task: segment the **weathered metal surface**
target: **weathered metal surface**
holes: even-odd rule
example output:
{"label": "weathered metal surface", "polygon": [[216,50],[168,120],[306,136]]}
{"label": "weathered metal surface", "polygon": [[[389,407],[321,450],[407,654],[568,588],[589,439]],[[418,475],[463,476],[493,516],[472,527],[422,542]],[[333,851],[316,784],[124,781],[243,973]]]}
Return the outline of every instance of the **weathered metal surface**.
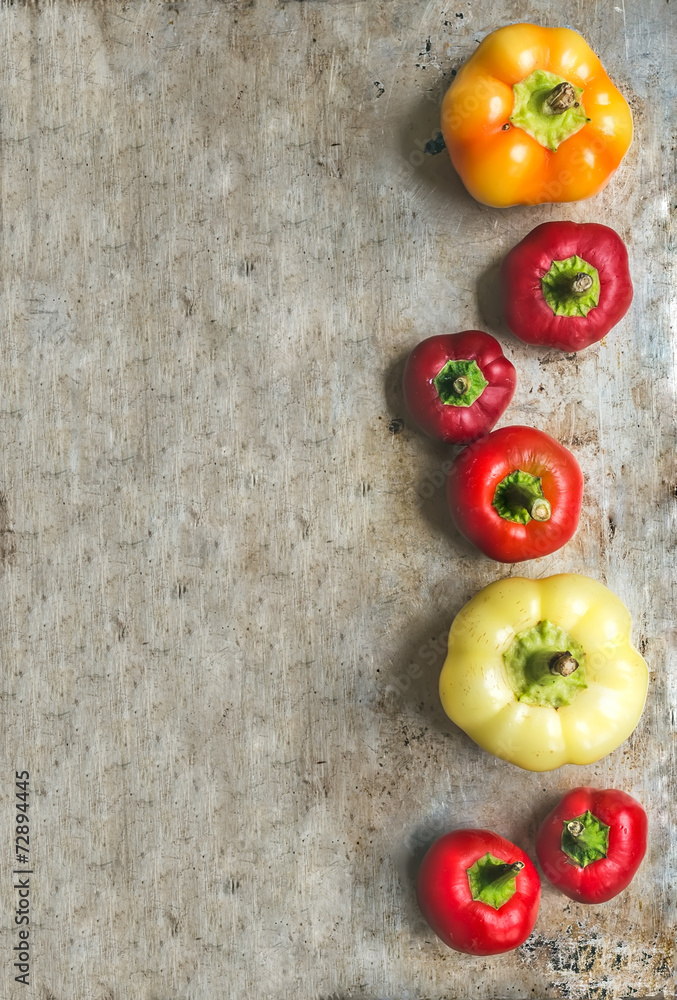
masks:
{"label": "weathered metal surface", "polygon": [[[668,2],[391,2],[287,2],[68,3],[63,0],[0,8],[1,233],[0,421],[3,760],[2,830],[11,840],[13,770],[32,772],[32,995],[43,1000],[286,998],[620,997],[674,991],[674,824],[675,374],[672,244],[675,11]],[[575,570],[601,578],[627,602],[652,673],[646,714],[631,741],[598,765],[535,776],[488,757],[445,720],[435,693],[445,633],[455,612],[482,585],[513,572],[539,576]],[[637,139],[611,187],[589,204],[497,211],[473,203],[442,156],[424,157],[449,77],[491,28],[517,19],[569,24],[583,31],[633,105]],[[404,356],[423,335],[477,326],[497,334],[518,368],[521,388],[503,422],[529,422],[573,448],[586,472],[586,505],[577,538],[558,554],[511,570],[480,557],[451,533],[441,487],[447,454],[410,428],[398,388]],[[623,786],[645,802],[651,821],[651,852],[631,888],[612,904],[585,908],[545,887],[536,933],[518,952],[495,959],[468,959],[437,944],[417,912],[412,886],[417,862],[430,839],[453,825],[486,825],[532,850],[536,824],[560,793],[575,783]],[[527,348],[508,335],[495,306],[495,269],[504,252],[538,222],[561,217],[608,222],[629,242],[637,295],[630,314],[604,344],[573,358]],[[12,980],[14,893],[6,856],[2,886],[3,998],[29,994]]]}

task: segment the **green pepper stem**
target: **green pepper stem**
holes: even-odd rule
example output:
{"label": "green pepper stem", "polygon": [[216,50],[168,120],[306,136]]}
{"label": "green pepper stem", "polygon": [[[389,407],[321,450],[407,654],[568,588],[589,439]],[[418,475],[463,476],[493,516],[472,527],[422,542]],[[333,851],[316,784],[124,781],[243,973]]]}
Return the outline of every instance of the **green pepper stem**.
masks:
{"label": "green pepper stem", "polygon": [[582,295],[591,289],[594,283],[593,277],[589,274],[583,272],[579,272],[575,276],[571,284],[571,290],[574,295]]}
{"label": "green pepper stem", "polygon": [[572,636],[545,618],[525,631],[518,633],[503,657],[509,683],[518,701],[529,705],[556,708],[572,704],[581,690],[586,687],[584,650]]}
{"label": "green pepper stem", "polygon": [[577,867],[584,868],[592,862],[603,859],[607,856],[609,844],[609,826],[588,810],[579,816],[563,821],[561,844],[562,850]]}
{"label": "green pepper stem", "polygon": [[508,901],[514,894],[516,890],[515,879],[524,867],[524,862],[518,861],[510,864],[488,853],[476,861],[467,871],[470,892],[474,901],[484,903],[498,909]]}
{"label": "green pepper stem", "polygon": [[583,89],[576,87],[559,75],[543,70],[534,70],[529,76],[513,85],[513,110],[509,120],[513,126],[521,128],[544,147],[555,152],[560,144],[584,127],[588,120],[582,103]]}
{"label": "green pepper stem", "polygon": [[479,398],[489,383],[484,377],[481,369],[474,359],[449,359],[435,377],[433,381],[441,402],[446,405],[469,407]]}
{"label": "green pepper stem", "polygon": [[506,872],[512,872],[513,874],[521,871],[524,867],[524,862],[519,861],[509,864],[508,862]]}
{"label": "green pepper stem", "polygon": [[550,268],[541,278],[541,288],[544,299],[554,315],[571,316],[586,316],[590,310],[598,304],[601,290],[598,271],[587,261],[576,255],[564,260],[552,261]]}
{"label": "green pepper stem", "polygon": [[579,668],[579,663],[568,650],[564,652],[559,652],[554,655],[550,661],[549,669],[551,673],[558,674],[563,677],[568,677]]}
{"label": "green pepper stem", "polygon": [[549,520],[551,516],[551,506],[548,500],[544,498],[538,498],[533,504],[530,511],[531,517],[535,520],[545,522]]}
{"label": "green pepper stem", "polygon": [[507,863],[504,865],[496,868],[491,876],[487,876],[486,883],[491,885],[495,890],[506,884],[518,873],[525,867],[523,862],[518,861],[513,863]]}
{"label": "green pepper stem", "polygon": [[576,839],[580,838],[585,829],[585,827],[583,823],[579,821],[571,821],[566,824],[568,832]]}
{"label": "green pepper stem", "polygon": [[552,513],[551,504],[543,495],[541,479],[518,469],[504,478],[497,486],[494,497],[493,506],[502,518],[518,523],[526,524],[532,519],[541,522],[549,521]]}
{"label": "green pepper stem", "polygon": [[568,81],[563,81],[549,92],[545,98],[542,105],[542,113],[549,115],[557,115],[562,114],[574,106],[576,102],[576,95],[573,86]]}

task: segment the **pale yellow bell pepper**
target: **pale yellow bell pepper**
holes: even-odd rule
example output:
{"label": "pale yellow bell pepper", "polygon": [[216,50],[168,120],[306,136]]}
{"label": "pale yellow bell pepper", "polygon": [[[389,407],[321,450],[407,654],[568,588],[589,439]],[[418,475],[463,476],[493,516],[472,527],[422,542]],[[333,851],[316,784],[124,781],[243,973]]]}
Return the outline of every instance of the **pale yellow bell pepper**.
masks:
{"label": "pale yellow bell pepper", "polygon": [[648,666],[630,642],[631,616],[619,598],[598,582],[582,575],[562,574],[539,580],[512,577],[488,585],[464,606],[451,625],[447,658],[440,677],[440,696],[447,715],[479,745],[496,756],[531,771],[548,771],[566,763],[591,764],[617,748],[634,731],[643,710],[648,684]]}

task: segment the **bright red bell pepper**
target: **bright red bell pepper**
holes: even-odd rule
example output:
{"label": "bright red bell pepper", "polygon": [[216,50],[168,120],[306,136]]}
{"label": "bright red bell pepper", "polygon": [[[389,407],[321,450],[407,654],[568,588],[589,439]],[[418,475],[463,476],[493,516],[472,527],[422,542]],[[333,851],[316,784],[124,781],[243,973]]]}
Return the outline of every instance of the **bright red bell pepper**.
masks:
{"label": "bright red bell pepper", "polygon": [[417,878],[417,898],[422,914],[434,932],[450,947],[458,951],[476,955],[498,954],[519,947],[530,935],[537,919],[541,889],[538,873],[527,855],[518,847],[491,831],[475,829],[461,829],[444,835],[432,845],[423,859]]}
{"label": "bright red bell pepper", "polygon": [[602,339],[627,313],[633,297],[633,288],[629,271],[627,249],[615,230],[600,224],[559,221],[540,224],[505,256],[501,271],[503,310],[507,324],[516,337],[526,342],[570,352],[578,351]]}
{"label": "bright red bell pepper", "polygon": [[578,787],[567,793],[543,821],[537,834],[536,849],[539,862],[546,878],[566,895],[579,902],[597,904],[612,899],[627,887],[634,876],[646,852],[648,819],[644,810],[638,801],[625,792],[612,789],[600,790],[589,787]]}
{"label": "bright red bell pepper", "polygon": [[466,448],[455,459],[447,478],[447,499],[451,515],[458,530],[488,556],[500,562],[511,563],[540,557],[552,553],[568,542],[575,532],[579,521],[583,489],[583,476],[577,461],[568,450],[548,434],[526,426],[508,426],[495,431]]}
{"label": "bright red bell pepper", "polygon": [[430,436],[451,444],[466,444],[478,439],[492,429],[507,407],[515,391],[516,375],[514,366],[504,355],[499,343],[487,333],[472,330],[458,333],[433,336],[419,343],[408,358],[403,375],[403,389],[406,406],[417,425]]}

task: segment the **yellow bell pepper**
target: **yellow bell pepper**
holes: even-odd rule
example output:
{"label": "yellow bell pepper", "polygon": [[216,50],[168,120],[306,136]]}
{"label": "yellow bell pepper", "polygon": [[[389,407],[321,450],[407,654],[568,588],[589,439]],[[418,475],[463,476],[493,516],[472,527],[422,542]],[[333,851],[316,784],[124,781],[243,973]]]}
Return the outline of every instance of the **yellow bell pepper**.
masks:
{"label": "yellow bell pepper", "polygon": [[619,746],[634,731],[643,710],[648,682],[647,664],[630,643],[631,616],[619,598],[601,584],[580,574],[562,574],[539,580],[514,577],[490,584],[469,601],[456,617],[450,630],[448,653],[440,678],[440,697],[446,714],[486,751],[530,771],[547,771],[567,763],[584,764],[595,762]]}
{"label": "yellow bell pepper", "polygon": [[443,101],[441,128],[453,164],[469,192],[479,201],[495,207],[552,202],[567,202],[587,198],[602,190],[621,162],[632,140],[632,116],[627,102],[612,83],[594,52],[577,32],[566,28],[547,28],[529,24],[517,24],[498,29],[487,36],[457,74]]}

